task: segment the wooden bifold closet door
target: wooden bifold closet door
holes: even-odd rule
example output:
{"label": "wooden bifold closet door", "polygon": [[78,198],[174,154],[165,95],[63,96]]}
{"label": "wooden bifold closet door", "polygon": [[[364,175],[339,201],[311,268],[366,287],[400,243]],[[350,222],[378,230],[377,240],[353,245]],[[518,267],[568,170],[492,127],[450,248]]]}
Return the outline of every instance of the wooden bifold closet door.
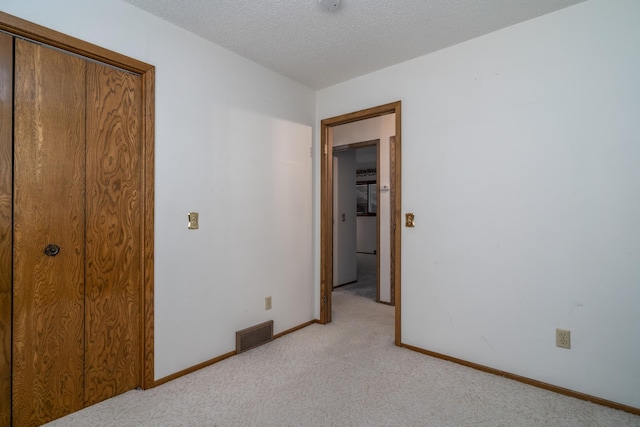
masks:
{"label": "wooden bifold closet door", "polygon": [[13,257],[12,416],[14,425],[24,426],[41,424],[141,385],[142,295],[142,198],[141,77],[124,71],[25,40],[14,39],[13,89]]}

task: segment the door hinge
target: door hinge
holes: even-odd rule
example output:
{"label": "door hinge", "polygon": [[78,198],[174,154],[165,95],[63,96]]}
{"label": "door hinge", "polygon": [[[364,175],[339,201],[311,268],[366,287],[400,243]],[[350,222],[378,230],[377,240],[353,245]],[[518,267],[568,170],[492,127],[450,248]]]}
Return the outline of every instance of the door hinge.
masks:
{"label": "door hinge", "polygon": [[326,295],[322,297],[322,303],[325,304],[327,303],[327,297]]}
{"label": "door hinge", "polygon": [[327,155],[328,153],[328,148],[326,142],[324,145],[324,155]]}

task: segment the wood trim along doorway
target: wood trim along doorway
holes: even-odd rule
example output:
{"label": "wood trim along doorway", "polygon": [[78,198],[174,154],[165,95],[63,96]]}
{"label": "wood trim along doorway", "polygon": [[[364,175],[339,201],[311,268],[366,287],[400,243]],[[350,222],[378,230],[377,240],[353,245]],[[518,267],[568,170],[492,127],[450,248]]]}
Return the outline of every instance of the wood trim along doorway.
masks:
{"label": "wood trim along doorway", "polygon": [[401,261],[400,243],[401,241],[400,230],[398,226],[401,213],[401,101],[383,105],[331,118],[321,120],[321,226],[320,235],[321,245],[320,268],[320,323],[325,324],[331,322],[331,313],[332,305],[331,300],[333,285],[333,153],[332,128],[336,126],[395,113],[395,137],[390,141],[391,181],[392,200],[390,208],[391,244],[391,274],[392,300],[395,304],[395,345],[401,345]]}
{"label": "wood trim along doorway", "polygon": [[[140,127],[142,134],[142,147],[141,164],[142,170],[141,219],[142,223],[141,262],[140,269],[142,273],[141,297],[140,356],[141,365],[139,383],[143,390],[154,386],[154,239],[154,116],[155,70],[153,66],[21,19],[0,11],[0,31],[21,38],[25,39],[108,65],[139,75],[142,82],[142,110]],[[0,397],[0,419],[7,409],[6,397],[10,397],[11,384],[10,371],[11,337],[12,310],[11,303],[12,283],[11,270],[4,267],[11,265],[12,249],[12,201],[11,178],[12,164],[11,145],[0,141],[0,241],[0,264],[3,268],[0,277],[0,345]],[[10,135],[5,128],[3,135]]]}

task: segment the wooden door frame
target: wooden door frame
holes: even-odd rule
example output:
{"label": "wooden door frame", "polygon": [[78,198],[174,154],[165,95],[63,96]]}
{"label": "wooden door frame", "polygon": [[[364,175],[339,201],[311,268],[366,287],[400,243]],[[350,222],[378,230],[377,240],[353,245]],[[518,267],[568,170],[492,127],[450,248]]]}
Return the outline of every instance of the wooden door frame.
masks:
{"label": "wooden door frame", "polygon": [[325,324],[331,322],[331,311],[332,307],[331,296],[333,288],[333,151],[332,128],[336,126],[385,115],[395,113],[395,143],[389,145],[395,147],[394,152],[389,154],[396,164],[391,169],[392,176],[390,181],[396,185],[391,189],[393,203],[390,207],[391,245],[391,252],[395,257],[395,262],[391,262],[392,292],[391,298],[395,305],[395,345],[401,345],[401,285],[400,230],[397,226],[401,213],[401,101],[387,104],[334,117],[321,120],[321,184],[320,257],[320,323]]}
{"label": "wooden door frame", "polygon": [[12,329],[12,290],[13,258],[12,254],[13,206],[12,196],[13,192],[13,141],[13,38],[0,32],[0,201],[0,427],[10,426],[11,418],[11,407]]}
{"label": "wooden door frame", "polygon": [[[140,351],[141,365],[139,384],[144,390],[154,386],[154,233],[154,143],[155,67],[145,63],[114,52],[2,12],[0,12],[0,30],[13,36],[20,37],[128,71],[140,75],[142,82],[142,120],[141,124],[142,140],[142,240],[141,245],[142,249],[141,266],[142,275],[141,304],[141,347]],[[11,324],[11,307],[0,307],[0,328]],[[0,170],[12,170],[12,158],[0,157]],[[5,236],[1,243],[0,255],[6,257],[6,245],[12,246],[11,236]],[[12,217],[4,210],[13,208],[12,204],[1,203],[0,220]],[[11,289],[11,283],[0,283],[0,289]],[[0,279],[11,282],[11,276],[3,275]],[[1,390],[2,399],[11,394]],[[13,225],[2,223],[0,228],[4,229],[7,225],[12,229]],[[0,424],[3,423],[4,414],[0,413]],[[6,408],[4,402],[0,402],[0,409]],[[0,358],[0,364],[6,362]],[[13,251],[8,250],[9,257]]]}

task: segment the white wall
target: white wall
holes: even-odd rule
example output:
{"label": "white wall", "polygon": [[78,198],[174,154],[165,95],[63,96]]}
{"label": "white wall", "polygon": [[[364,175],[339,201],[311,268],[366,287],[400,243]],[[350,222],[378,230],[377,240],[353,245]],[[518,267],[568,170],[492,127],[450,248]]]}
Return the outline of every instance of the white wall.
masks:
{"label": "white wall", "polygon": [[353,150],[333,153],[334,215],[333,228],[334,232],[333,245],[333,287],[355,282],[357,278],[357,252],[356,201],[356,156]]}
{"label": "white wall", "polygon": [[356,222],[357,226],[357,252],[374,253],[377,249],[377,217],[373,216],[358,216]]}
{"label": "white wall", "polygon": [[[402,342],[628,405],[640,408],[640,95],[640,2],[633,0],[592,0],[318,92],[317,97],[317,120],[402,99],[402,211],[416,213],[416,229],[402,228]],[[555,348],[555,327],[572,330],[572,350]]]}
{"label": "white wall", "polygon": [[[379,187],[385,186],[390,187],[389,138],[395,135],[395,113],[378,117],[337,126],[332,128],[333,145],[338,146],[380,139],[379,157],[379,168],[377,176]],[[377,209],[380,217],[380,252],[379,256],[380,264],[380,301],[389,303],[391,299],[390,282],[390,191],[380,191],[380,204]],[[320,118],[331,117],[328,115],[324,115]]]}
{"label": "white wall", "polygon": [[[312,320],[318,297],[313,289],[312,198],[312,163],[310,155],[315,92],[118,0],[0,1],[0,10],[149,63],[156,66],[155,350],[155,377],[160,378],[231,351],[235,348],[235,331],[268,319],[274,319],[276,333]],[[200,231],[186,230],[188,211],[200,212]],[[273,296],[273,310],[264,311],[264,297]]]}

